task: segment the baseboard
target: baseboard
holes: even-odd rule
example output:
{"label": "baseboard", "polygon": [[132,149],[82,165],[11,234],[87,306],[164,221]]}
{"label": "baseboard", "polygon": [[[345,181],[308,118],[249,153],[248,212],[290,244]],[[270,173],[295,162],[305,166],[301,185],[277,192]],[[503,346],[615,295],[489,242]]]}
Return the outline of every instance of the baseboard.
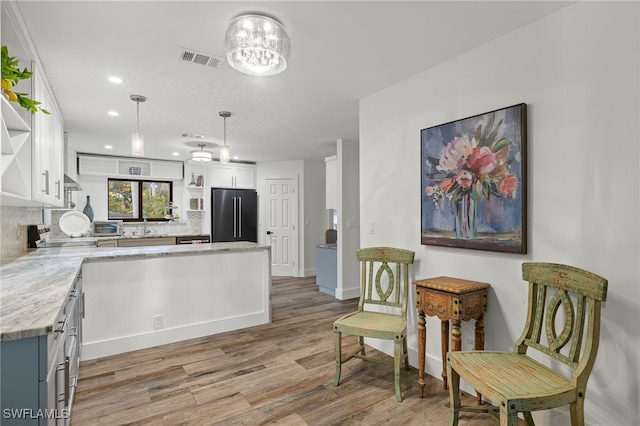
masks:
{"label": "baseboard", "polygon": [[210,321],[167,329],[157,330],[140,334],[90,342],[83,342],[82,353],[82,361],[118,354],[151,347],[222,333],[234,330],[266,324],[270,322],[269,312],[260,312],[242,316]]}
{"label": "baseboard", "polygon": [[316,268],[308,268],[310,269],[305,269],[299,270],[298,275],[299,273],[299,277],[307,277],[316,276]]}
{"label": "baseboard", "polygon": [[341,289],[337,288],[335,293],[335,297],[340,300],[346,300],[350,299],[359,298],[360,296],[360,287],[355,287],[357,288]]}

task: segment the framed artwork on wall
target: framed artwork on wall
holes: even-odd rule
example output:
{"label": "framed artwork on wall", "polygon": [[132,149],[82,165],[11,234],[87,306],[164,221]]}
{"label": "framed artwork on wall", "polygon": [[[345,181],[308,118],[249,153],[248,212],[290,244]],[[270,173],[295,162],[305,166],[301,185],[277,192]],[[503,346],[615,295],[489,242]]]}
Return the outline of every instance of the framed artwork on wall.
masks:
{"label": "framed artwork on wall", "polygon": [[421,130],[421,244],[454,247],[523,254],[527,253],[526,140],[526,105],[524,103],[427,128]]}

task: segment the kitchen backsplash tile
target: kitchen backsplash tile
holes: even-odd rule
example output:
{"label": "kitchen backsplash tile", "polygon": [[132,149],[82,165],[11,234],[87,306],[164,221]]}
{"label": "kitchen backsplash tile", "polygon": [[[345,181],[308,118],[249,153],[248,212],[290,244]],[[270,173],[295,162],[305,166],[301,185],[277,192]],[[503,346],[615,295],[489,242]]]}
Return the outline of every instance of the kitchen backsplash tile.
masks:
{"label": "kitchen backsplash tile", "polygon": [[[43,213],[41,209],[1,205],[0,210],[0,260],[10,259],[19,255],[27,250],[27,225],[43,223]],[[202,233],[202,220],[203,212],[186,212],[186,216],[175,222],[147,222],[147,230],[154,234],[167,235]],[[50,238],[63,238],[67,236],[60,230],[58,223],[60,218],[66,211],[62,210],[51,210],[51,231]],[[143,223],[127,223],[124,228],[127,235],[131,235],[135,232],[139,236],[143,230]]]}
{"label": "kitchen backsplash tile", "polygon": [[[187,216],[173,222],[147,222],[146,230],[152,234],[163,235],[175,235],[199,233],[202,232],[202,212],[187,212]],[[67,211],[51,210],[51,238],[63,238],[68,237],[60,230],[59,223],[60,217]],[[144,228],[144,224],[140,222],[124,222],[123,227],[125,235],[142,235]]]}
{"label": "kitchen backsplash tile", "polygon": [[42,224],[42,209],[38,209],[3,205],[0,208],[0,259],[5,260],[19,255],[27,250],[27,225],[32,224]]}

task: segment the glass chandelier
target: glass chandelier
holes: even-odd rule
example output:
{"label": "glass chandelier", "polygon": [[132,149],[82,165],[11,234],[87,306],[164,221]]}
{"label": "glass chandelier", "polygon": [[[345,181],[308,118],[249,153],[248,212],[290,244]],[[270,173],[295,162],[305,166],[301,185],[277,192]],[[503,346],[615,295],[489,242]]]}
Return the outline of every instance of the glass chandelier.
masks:
{"label": "glass chandelier", "polygon": [[277,21],[269,17],[258,15],[243,15],[234,19],[227,29],[225,36],[227,60],[234,69],[243,73],[255,76],[269,76],[278,74],[286,70],[290,49],[289,38],[283,26]]}
{"label": "glass chandelier", "polygon": [[139,102],[146,102],[146,97],[139,95],[130,95],[130,99],[137,103],[137,128],[136,133],[132,133],[131,144],[131,152],[132,156],[144,156],[144,135],[140,135]]}

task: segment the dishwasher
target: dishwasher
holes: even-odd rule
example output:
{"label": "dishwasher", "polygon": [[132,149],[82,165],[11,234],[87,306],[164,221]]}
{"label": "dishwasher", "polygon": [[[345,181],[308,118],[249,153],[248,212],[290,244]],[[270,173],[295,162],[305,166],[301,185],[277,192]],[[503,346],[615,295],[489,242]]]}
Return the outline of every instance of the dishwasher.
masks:
{"label": "dishwasher", "polygon": [[176,237],[176,244],[178,245],[189,244],[197,244],[210,243],[210,236],[208,235],[197,235],[193,236],[188,236]]}

